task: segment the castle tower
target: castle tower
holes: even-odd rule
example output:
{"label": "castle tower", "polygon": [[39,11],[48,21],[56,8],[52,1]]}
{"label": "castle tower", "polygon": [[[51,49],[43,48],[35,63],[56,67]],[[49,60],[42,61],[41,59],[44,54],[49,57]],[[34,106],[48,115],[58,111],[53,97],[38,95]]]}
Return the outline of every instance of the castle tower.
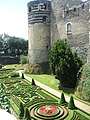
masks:
{"label": "castle tower", "polygon": [[28,32],[29,46],[28,51],[29,59],[29,63],[33,64],[38,63],[47,63],[48,61],[48,56],[50,48],[50,14],[51,4],[50,6],[51,2],[48,0],[33,0],[28,3]]}

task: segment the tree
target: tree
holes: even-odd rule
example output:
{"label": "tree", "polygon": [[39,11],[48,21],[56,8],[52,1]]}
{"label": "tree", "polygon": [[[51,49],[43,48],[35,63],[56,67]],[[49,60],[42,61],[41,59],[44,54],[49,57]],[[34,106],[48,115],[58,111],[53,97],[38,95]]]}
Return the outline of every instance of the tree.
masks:
{"label": "tree", "polygon": [[0,37],[0,52],[4,51],[3,50],[3,45],[4,39],[3,38],[3,34],[1,34]]}
{"label": "tree", "polygon": [[21,120],[24,116],[24,108],[22,103],[21,101],[19,110],[20,114],[19,112],[19,117]]}
{"label": "tree", "polygon": [[27,108],[26,107],[25,115],[24,119],[27,120],[31,120],[30,114]]}
{"label": "tree", "polygon": [[61,84],[66,87],[75,87],[77,82],[77,74],[80,69],[82,66],[82,62],[78,56],[77,52],[74,52],[74,54],[71,50],[69,43],[65,40],[66,41],[62,40],[58,40],[54,45],[50,52],[49,60],[50,66],[51,69],[54,75],[56,75],[56,79],[57,78],[59,79]]}
{"label": "tree", "polygon": [[23,55],[27,55],[28,49],[28,41],[21,38],[16,37],[6,36],[3,41],[3,48],[5,55],[16,56],[17,55],[18,56]]}

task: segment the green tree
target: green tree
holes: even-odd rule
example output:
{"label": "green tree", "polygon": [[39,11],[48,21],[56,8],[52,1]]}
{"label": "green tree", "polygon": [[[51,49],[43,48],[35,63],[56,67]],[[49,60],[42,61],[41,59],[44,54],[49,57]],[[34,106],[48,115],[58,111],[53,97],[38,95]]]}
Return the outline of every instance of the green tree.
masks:
{"label": "green tree", "polygon": [[71,51],[69,43],[65,40],[58,40],[54,45],[52,49],[51,50],[49,58],[50,68],[51,68],[54,75],[56,75],[56,78],[58,78],[63,86],[68,87],[75,87],[77,82],[77,74],[79,70],[82,66],[82,62],[78,56],[76,51],[75,53],[74,51],[74,53]]}
{"label": "green tree", "polygon": [[3,38],[3,34],[1,35],[0,36],[0,52],[4,51],[3,50],[3,42],[4,42]]}
{"label": "green tree", "polygon": [[23,55],[27,55],[28,47],[28,41],[20,38],[14,37],[9,37],[11,36],[7,37],[7,40],[6,37],[3,43],[4,51],[4,53],[7,55],[14,56],[18,55],[17,56]]}
{"label": "green tree", "polygon": [[27,108],[26,108],[24,120],[31,120],[30,114]]}
{"label": "green tree", "polygon": [[19,113],[19,117],[21,120],[24,116],[24,108],[22,102],[20,104]]}

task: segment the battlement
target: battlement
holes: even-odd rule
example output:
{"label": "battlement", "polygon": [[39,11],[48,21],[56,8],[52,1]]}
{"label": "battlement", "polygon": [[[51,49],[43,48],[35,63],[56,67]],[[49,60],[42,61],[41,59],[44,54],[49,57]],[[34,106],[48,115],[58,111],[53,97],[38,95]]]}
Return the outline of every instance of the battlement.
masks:
{"label": "battlement", "polygon": [[63,14],[63,18],[66,17],[71,17],[69,16],[76,17],[77,17],[84,14],[82,14],[84,10],[85,13],[85,10],[89,9],[88,8],[88,4],[89,6],[88,1],[85,1],[87,2],[83,2],[82,4],[75,6],[77,5],[71,6],[73,7],[68,7],[67,5],[62,8]]}

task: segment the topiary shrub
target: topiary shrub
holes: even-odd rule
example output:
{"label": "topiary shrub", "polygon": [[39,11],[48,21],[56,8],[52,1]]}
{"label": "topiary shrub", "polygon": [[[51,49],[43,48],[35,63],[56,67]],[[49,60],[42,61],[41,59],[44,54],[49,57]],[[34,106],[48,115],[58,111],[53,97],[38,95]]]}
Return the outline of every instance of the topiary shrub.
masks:
{"label": "topiary shrub", "polygon": [[26,79],[24,77],[24,73],[22,73],[22,79]]}
{"label": "topiary shrub", "polygon": [[71,109],[75,109],[76,108],[74,102],[73,97],[71,95],[70,100],[68,104],[68,108]]}
{"label": "topiary shrub", "polygon": [[32,77],[32,85],[36,86],[34,85],[36,85],[34,79]]}
{"label": "topiary shrub", "polygon": [[81,99],[85,100],[86,101],[90,102],[90,63],[89,65],[88,63],[84,65],[82,69],[81,76],[79,80],[75,94],[75,95]]}
{"label": "topiary shrub", "polygon": [[65,96],[64,98],[64,93],[62,93],[61,96],[60,100],[60,104],[62,104],[66,103]]}
{"label": "topiary shrub", "polygon": [[24,120],[31,120],[30,114],[27,108],[26,108]]}
{"label": "topiary shrub", "polygon": [[49,59],[50,67],[54,75],[56,75],[56,78],[60,80],[60,84],[61,82],[62,86],[66,87],[73,88],[76,86],[78,76],[77,78],[77,74],[78,72],[82,66],[82,62],[79,57],[78,58],[77,52],[75,52],[73,53],[68,42],[65,40],[58,40],[54,45],[50,52],[50,53]]}
{"label": "topiary shrub", "polygon": [[24,108],[22,102],[20,103],[19,112],[19,117],[21,120],[24,116]]}

